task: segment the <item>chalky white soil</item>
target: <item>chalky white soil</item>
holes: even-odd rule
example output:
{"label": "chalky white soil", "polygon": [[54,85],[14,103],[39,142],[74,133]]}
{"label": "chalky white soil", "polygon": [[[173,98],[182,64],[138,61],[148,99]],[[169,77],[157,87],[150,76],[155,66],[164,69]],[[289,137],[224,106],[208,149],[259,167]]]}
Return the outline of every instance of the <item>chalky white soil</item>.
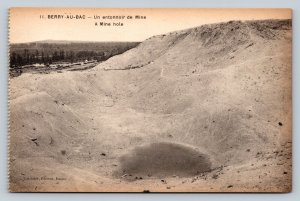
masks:
{"label": "chalky white soil", "polygon": [[10,191],[18,192],[61,191],[87,191],[182,192],[229,192],[233,191],[250,192],[291,192],[291,20],[266,20],[264,21],[237,21],[208,25],[149,38],[134,48],[122,54],[111,58],[92,69],[80,72],[70,72],[43,74],[23,74],[10,80]]}

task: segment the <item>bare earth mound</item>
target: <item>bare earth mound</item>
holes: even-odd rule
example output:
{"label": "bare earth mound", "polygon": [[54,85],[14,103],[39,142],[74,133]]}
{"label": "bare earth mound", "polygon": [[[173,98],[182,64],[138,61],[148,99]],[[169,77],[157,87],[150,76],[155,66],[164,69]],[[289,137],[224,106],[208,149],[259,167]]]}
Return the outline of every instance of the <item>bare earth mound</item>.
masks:
{"label": "bare earth mound", "polygon": [[[235,21],[208,25],[149,38],[134,48],[122,54],[111,58],[92,69],[81,72],[72,72],[41,74],[25,73],[10,80],[10,139],[11,143],[10,158],[10,178],[12,191],[110,191],[235,191],[283,191],[287,192],[291,190],[291,54],[291,20],[264,20],[262,21]],[[51,176],[56,178],[47,180],[42,178]],[[133,178],[128,180],[129,174]]]}

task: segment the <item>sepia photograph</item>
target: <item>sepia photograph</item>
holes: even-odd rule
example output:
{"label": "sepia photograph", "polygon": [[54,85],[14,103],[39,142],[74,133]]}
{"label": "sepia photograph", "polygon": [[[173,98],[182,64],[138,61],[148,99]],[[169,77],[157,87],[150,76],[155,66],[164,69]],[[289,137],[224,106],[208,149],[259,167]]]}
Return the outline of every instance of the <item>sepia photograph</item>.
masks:
{"label": "sepia photograph", "polygon": [[272,192],[281,193],[292,192],[292,10],[280,8],[130,8],[42,8],[17,7],[9,9],[9,177],[9,192],[16,192],[225,192]]}

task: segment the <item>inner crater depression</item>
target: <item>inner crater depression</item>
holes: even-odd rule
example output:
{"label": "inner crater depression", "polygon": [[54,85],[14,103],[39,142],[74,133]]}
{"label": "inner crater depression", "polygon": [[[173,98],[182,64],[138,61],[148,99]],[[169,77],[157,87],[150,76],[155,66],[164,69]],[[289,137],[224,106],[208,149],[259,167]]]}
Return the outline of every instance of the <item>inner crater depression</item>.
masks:
{"label": "inner crater depression", "polygon": [[124,176],[143,177],[160,177],[175,176],[184,177],[193,176],[203,172],[208,172],[211,168],[211,163],[208,155],[202,153],[191,147],[179,144],[164,142],[160,142],[136,147],[130,152],[120,157],[120,169],[116,173],[116,175],[126,177]]}

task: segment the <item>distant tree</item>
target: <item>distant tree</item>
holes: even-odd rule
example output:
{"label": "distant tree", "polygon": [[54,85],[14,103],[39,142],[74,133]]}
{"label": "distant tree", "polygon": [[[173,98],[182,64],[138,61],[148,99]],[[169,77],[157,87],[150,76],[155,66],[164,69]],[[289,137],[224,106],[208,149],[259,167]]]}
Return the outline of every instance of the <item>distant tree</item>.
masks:
{"label": "distant tree", "polygon": [[17,65],[17,54],[14,52],[12,52],[10,58],[10,67],[13,67]]}
{"label": "distant tree", "polygon": [[74,52],[72,51],[70,51],[70,56],[69,54],[70,60],[70,62],[73,63],[75,58]]}
{"label": "distant tree", "polygon": [[31,64],[36,63],[36,59],[34,54],[30,54],[29,59],[29,64]]}
{"label": "distant tree", "polygon": [[62,49],[59,54],[60,60],[64,60],[65,58],[65,53]]}
{"label": "distant tree", "polygon": [[50,58],[48,54],[47,54],[44,60],[45,60],[45,64],[48,65],[50,64]]}
{"label": "distant tree", "polygon": [[17,57],[16,62],[18,66],[20,66],[24,65],[24,63],[21,55],[17,54]]}
{"label": "distant tree", "polygon": [[36,49],[34,57],[34,62],[36,63],[40,63],[39,51]]}
{"label": "distant tree", "polygon": [[45,66],[45,63],[44,52],[40,53],[42,54],[41,57],[41,61]]}
{"label": "distant tree", "polygon": [[55,61],[59,60],[59,56],[57,51],[54,51],[52,58],[54,62]]}
{"label": "distant tree", "polygon": [[53,63],[53,59],[52,56],[49,56],[49,61],[48,59],[49,64],[52,64]]}

